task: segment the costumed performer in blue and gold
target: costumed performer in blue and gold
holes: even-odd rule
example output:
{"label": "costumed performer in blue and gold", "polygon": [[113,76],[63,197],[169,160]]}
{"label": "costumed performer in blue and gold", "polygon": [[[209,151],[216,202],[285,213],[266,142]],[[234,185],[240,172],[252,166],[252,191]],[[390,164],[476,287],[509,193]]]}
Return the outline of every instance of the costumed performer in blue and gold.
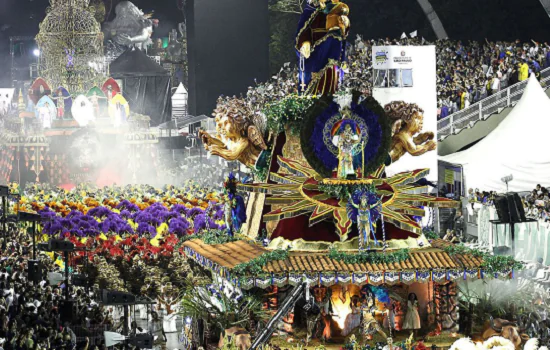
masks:
{"label": "costumed performer in blue and gold", "polygon": [[376,246],[378,244],[373,227],[370,208],[367,197],[363,196],[360,201],[360,203],[357,207],[358,211],[358,226],[360,233],[360,249],[366,247],[370,247],[370,234],[372,233],[374,240]]}
{"label": "costumed performer in blue and gold", "polygon": [[231,172],[224,183],[224,190],[226,197],[224,201],[224,217],[226,224],[228,235],[232,237],[234,234],[239,232],[243,223],[246,222],[246,206],[243,197],[237,193],[237,186],[238,182],[234,174]]}
{"label": "costumed performer in blue and gold", "polygon": [[300,63],[300,92],[319,95],[330,95],[337,91],[342,72],[340,66],[346,56],[345,49],[346,45],[345,41],[349,33],[350,22],[348,17],[349,13],[349,7],[339,0],[308,0],[309,4],[305,8],[300,18],[296,40],[296,48]]}

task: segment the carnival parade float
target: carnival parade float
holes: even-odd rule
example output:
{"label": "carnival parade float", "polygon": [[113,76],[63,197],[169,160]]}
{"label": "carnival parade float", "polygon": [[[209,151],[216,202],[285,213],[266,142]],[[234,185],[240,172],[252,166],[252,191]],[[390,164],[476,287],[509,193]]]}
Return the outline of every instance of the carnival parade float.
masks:
{"label": "carnival parade float", "polygon": [[[116,151],[124,155],[126,171],[119,178],[122,183],[141,183],[155,176],[142,170],[156,169],[154,145],[158,142],[149,127],[149,117],[133,113],[118,81],[109,77],[96,49],[78,50],[69,46],[91,41],[101,46],[104,37],[85,0],[51,0],[52,6],[37,38],[44,54],[45,75],[34,82],[26,96],[19,90],[17,115],[7,119],[1,132],[0,179],[20,182],[24,168],[33,172],[28,182],[43,182],[22,188],[12,184],[11,193],[18,198],[11,204],[11,213],[38,212],[42,221],[37,233],[39,242],[62,239],[81,249],[66,260],[79,271],[94,276],[97,287],[154,298],[165,315],[165,332],[176,332],[176,316],[184,320],[180,341],[185,349],[221,349],[339,348],[352,350],[383,349],[446,349],[464,334],[473,335],[464,321],[472,315],[460,315],[458,281],[509,280],[522,265],[510,257],[499,257],[446,242],[431,230],[433,209],[458,207],[460,203],[430,194],[427,168],[391,173],[387,170],[405,157],[418,157],[436,150],[435,134],[424,130],[424,110],[417,104],[396,100],[383,106],[366,93],[343,88],[350,7],[339,0],[320,0],[307,3],[301,16],[295,41],[299,70],[295,84],[282,96],[272,96],[265,110],[236,97],[221,97],[214,112],[216,133],[200,132],[201,143],[210,155],[241,163],[252,174],[241,182],[231,173],[220,192],[189,184],[180,188],[137,185],[103,187],[100,178],[118,178],[104,171],[106,160],[121,168],[120,157],[100,158]],[[492,320],[479,339],[487,341],[485,349],[510,345],[518,349],[523,340],[514,325],[502,319]],[[112,50],[124,43],[148,39],[153,22],[146,20],[134,38],[113,34]],[[461,339],[453,349],[481,348],[468,339]],[[48,251],[47,261],[64,267],[61,257]],[[142,17],[135,7],[123,2],[121,9]],[[66,18],[71,28],[59,28],[55,18]],[[79,184],[70,190],[55,186]],[[112,27],[123,28],[125,23],[110,23]],[[83,183],[96,182],[98,187]]]}
{"label": "carnival parade float", "polygon": [[[423,110],[415,104],[396,101],[382,107],[373,97],[338,88],[344,76],[346,38],[349,32],[349,7],[341,1],[333,0],[307,4],[301,17],[296,38],[296,48],[300,69],[295,92],[273,102],[264,116],[253,112],[253,107],[236,98],[221,98],[215,111],[216,136],[203,132],[201,136],[206,150],[227,160],[238,160],[255,174],[255,180],[231,186],[231,197],[245,197],[245,201],[226,200],[228,216],[235,226],[227,225],[231,242],[221,244],[195,239],[183,243],[185,254],[210,273],[220,285],[228,285],[241,292],[233,295],[262,295],[267,316],[236,317],[235,327],[224,330],[209,316],[192,308],[187,309],[190,317],[201,319],[201,325],[220,336],[220,346],[228,347],[228,339],[233,338],[233,346],[244,349],[274,346],[333,346],[357,349],[383,348],[390,349],[426,349],[416,340],[425,339],[430,346],[450,346],[458,336],[460,320],[456,281],[486,278],[508,279],[519,265],[511,258],[498,265],[489,255],[457,248],[431,235],[426,237],[421,222],[427,208],[458,207],[460,203],[430,195],[425,179],[430,169],[414,169],[387,177],[386,168],[407,154],[417,156],[435,150],[434,133],[422,132]],[[207,337],[189,332],[189,341],[204,347]],[[221,291],[211,291],[212,298],[226,298]],[[234,215],[246,209],[246,217]]]}

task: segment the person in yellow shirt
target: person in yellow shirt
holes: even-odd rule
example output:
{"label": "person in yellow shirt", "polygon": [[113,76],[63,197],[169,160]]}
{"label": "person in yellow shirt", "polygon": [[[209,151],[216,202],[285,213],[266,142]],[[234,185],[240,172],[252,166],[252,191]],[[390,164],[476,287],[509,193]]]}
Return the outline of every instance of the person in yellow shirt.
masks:
{"label": "person in yellow shirt", "polygon": [[529,68],[528,64],[524,61],[523,62],[519,64],[519,79],[518,79],[520,82],[528,79],[529,75]]}

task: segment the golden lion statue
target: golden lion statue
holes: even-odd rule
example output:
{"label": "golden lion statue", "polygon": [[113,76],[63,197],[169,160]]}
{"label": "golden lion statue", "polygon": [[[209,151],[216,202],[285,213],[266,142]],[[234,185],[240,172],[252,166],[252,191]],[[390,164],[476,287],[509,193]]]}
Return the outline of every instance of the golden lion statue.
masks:
{"label": "golden lion statue", "polygon": [[407,153],[413,156],[419,156],[428,152],[436,149],[437,144],[434,138],[434,132],[421,132],[423,127],[423,111],[418,105],[401,101],[396,101],[386,105],[384,108],[389,118],[393,120],[392,133],[392,141],[390,155],[392,163],[398,160]]}
{"label": "golden lion statue", "polygon": [[263,135],[265,128],[262,124],[261,118],[257,118],[245,102],[236,98],[218,99],[218,104],[213,114],[216,124],[216,132],[218,137],[214,137],[206,132],[201,130],[199,134],[206,150],[213,154],[221,157],[226,160],[231,161],[237,160],[243,164],[250,167],[255,167],[261,157],[262,153],[268,149]]}

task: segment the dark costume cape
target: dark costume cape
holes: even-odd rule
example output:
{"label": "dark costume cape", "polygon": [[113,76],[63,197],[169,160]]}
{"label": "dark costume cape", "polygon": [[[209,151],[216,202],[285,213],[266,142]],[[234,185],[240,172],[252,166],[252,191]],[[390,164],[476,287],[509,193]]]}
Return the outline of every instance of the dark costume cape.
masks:
{"label": "dark costume cape", "polygon": [[[304,70],[300,70],[300,83],[304,78],[304,82],[307,86],[311,83],[317,85],[316,90],[310,92],[323,94],[328,93],[332,93],[336,91],[341,72],[338,66],[338,64],[346,59],[346,44],[345,39],[339,30],[327,30],[327,14],[322,10],[308,4],[301,15],[296,36],[296,51],[299,60],[300,58],[300,49],[304,42],[311,42],[311,56],[305,60]],[[324,73],[323,76],[314,77],[315,73]]]}

